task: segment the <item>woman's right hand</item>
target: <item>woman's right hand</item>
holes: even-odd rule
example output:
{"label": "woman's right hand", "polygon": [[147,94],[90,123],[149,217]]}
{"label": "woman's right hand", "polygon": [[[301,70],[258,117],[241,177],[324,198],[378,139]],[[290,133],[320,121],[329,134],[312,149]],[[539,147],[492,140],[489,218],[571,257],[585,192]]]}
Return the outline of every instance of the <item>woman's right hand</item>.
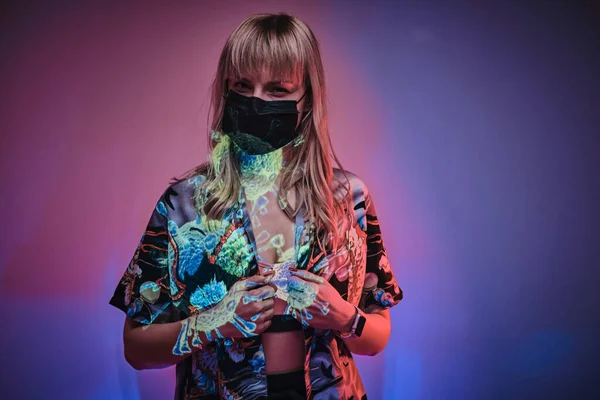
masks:
{"label": "woman's right hand", "polygon": [[[241,338],[259,335],[269,327],[274,313],[274,302],[273,297],[276,290],[269,283],[274,274],[255,275],[251,277],[242,279],[234,283],[222,300],[213,307],[199,312],[189,318],[182,328],[185,332],[184,336],[189,337],[204,334],[209,342],[217,337]],[[199,341],[194,341],[194,346],[204,341],[200,335]]]}
{"label": "woman's right hand", "polygon": [[251,277],[240,280],[233,285],[226,296],[222,301],[228,310],[235,306],[233,315],[230,321],[218,328],[222,335],[226,337],[239,338],[259,335],[271,326],[271,321],[274,315],[274,300],[275,288],[268,284],[275,274],[271,273],[263,275],[255,275]]}
{"label": "woman's right hand", "polygon": [[245,278],[234,283],[222,300],[212,307],[194,314],[181,322],[181,328],[175,345],[173,349],[173,354],[180,355],[191,352],[192,347],[200,348],[204,344],[210,342],[219,337],[240,338],[245,338],[259,335],[269,327],[274,313],[274,302],[273,297],[276,289],[268,283],[274,277],[272,273]]}

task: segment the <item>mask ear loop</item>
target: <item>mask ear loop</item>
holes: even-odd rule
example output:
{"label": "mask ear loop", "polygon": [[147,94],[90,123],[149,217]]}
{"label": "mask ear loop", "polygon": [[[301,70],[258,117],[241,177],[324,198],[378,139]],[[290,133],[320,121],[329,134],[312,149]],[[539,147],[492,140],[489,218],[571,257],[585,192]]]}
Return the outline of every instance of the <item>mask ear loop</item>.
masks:
{"label": "mask ear loop", "polygon": [[297,100],[297,103],[300,103],[301,101],[306,95],[309,91],[310,90],[307,86],[307,88],[304,93],[301,97],[301,98]]}
{"label": "mask ear loop", "polygon": [[[311,93],[311,89],[309,85],[301,97],[297,102],[297,105],[310,91]],[[302,117],[301,123],[305,121],[306,117],[312,112],[312,106],[311,109],[307,111],[303,110],[302,113],[306,114]]]}
{"label": "mask ear loop", "polygon": [[[307,111],[302,111],[303,116],[302,117],[297,129],[301,129],[303,125],[309,118],[312,112],[312,107]],[[293,147],[297,147],[301,145],[304,141],[304,135],[300,134],[298,134],[294,140],[293,143]],[[297,103],[299,103],[311,90],[310,85],[305,91],[305,92],[298,101]]]}

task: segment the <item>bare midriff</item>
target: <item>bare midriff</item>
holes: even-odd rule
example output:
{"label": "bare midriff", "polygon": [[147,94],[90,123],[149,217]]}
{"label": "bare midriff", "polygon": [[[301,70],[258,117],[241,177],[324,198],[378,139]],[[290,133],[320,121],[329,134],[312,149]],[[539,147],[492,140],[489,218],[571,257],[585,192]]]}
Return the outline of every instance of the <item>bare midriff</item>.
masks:
{"label": "bare midriff", "polygon": [[[295,258],[294,250],[295,234],[295,225],[293,220],[281,209],[276,195],[273,190],[268,189],[262,195],[262,200],[254,202],[248,200],[247,205],[251,218],[251,226],[256,242],[257,255],[260,260],[259,265],[259,273],[264,273],[264,265],[274,269]],[[261,334],[261,340],[264,352],[266,374],[272,374],[284,373],[303,369],[305,361],[304,330],[299,330],[293,331],[267,332]],[[284,315],[288,303],[280,298],[274,298],[274,315]],[[295,206],[295,196],[293,190],[288,199],[291,206]],[[255,207],[259,202],[261,206]],[[277,237],[278,241],[272,241]]]}
{"label": "bare midriff", "polygon": [[[304,365],[305,358],[304,335],[304,331],[290,331],[286,332],[273,332],[263,333],[261,337],[264,353],[266,366],[266,374],[284,373],[302,369]],[[274,307],[276,315],[282,315],[286,309],[287,303],[279,299],[274,299],[275,303]]]}

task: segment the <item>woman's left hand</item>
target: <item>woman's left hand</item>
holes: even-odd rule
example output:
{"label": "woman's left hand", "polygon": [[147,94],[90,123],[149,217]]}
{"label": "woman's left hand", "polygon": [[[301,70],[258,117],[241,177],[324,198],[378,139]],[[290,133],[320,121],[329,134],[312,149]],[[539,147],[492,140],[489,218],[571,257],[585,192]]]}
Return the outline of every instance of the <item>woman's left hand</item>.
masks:
{"label": "woman's left hand", "polygon": [[292,313],[303,325],[319,329],[328,329],[345,332],[349,331],[354,320],[355,312],[354,306],[342,298],[338,291],[326,280],[319,276],[305,270],[301,270],[291,269],[288,281],[287,289],[289,296],[287,300]]}

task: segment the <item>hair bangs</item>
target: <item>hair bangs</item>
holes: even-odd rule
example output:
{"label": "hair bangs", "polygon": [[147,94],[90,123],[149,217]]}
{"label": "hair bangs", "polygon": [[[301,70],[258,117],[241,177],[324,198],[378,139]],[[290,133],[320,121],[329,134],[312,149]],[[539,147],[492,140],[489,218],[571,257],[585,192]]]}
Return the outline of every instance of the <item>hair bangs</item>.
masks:
{"label": "hair bangs", "polygon": [[227,76],[260,76],[264,71],[279,79],[285,79],[299,82],[303,81],[306,62],[306,52],[301,43],[293,34],[287,25],[281,26],[279,25],[261,25],[243,26],[231,35],[229,50],[225,60],[225,67]]}

